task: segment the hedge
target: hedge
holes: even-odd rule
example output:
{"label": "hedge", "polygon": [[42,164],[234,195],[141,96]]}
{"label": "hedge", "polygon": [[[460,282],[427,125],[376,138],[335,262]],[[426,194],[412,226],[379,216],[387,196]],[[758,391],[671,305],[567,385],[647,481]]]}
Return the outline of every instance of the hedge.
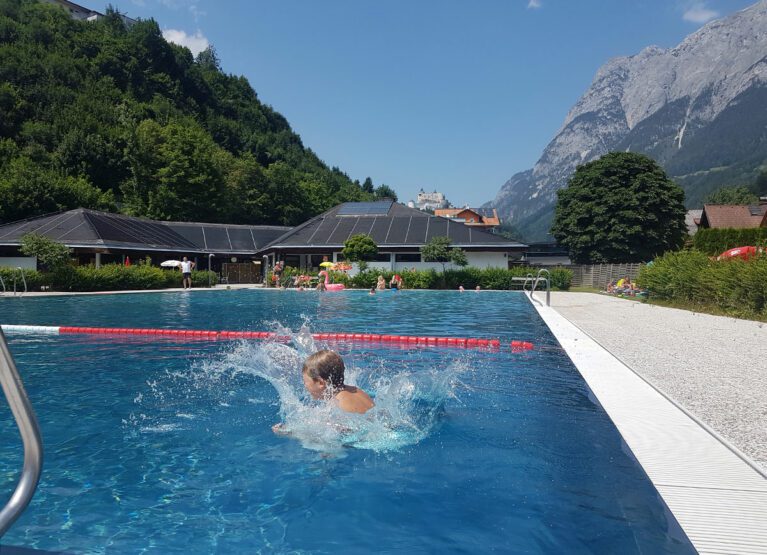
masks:
{"label": "hedge", "polygon": [[724,228],[717,229],[705,228],[697,231],[693,238],[692,244],[694,248],[710,256],[716,256],[732,248],[743,246],[749,246],[764,245],[767,241],[767,228],[746,228],[742,229]]}
{"label": "hedge", "polygon": [[[387,284],[395,273],[401,275],[405,289],[457,289],[461,284],[467,289],[473,289],[478,285],[483,289],[505,290],[521,288],[522,283],[513,281],[512,277],[523,277],[529,274],[537,275],[538,268],[516,267],[512,269],[492,268],[483,269],[472,267],[445,271],[444,274],[433,269],[425,270],[406,270],[398,271],[371,269],[358,273],[351,277],[342,272],[329,272],[332,283],[342,283],[348,287],[368,289],[376,286],[378,275],[383,276]],[[569,289],[573,276],[572,271],[562,268],[550,269],[552,289],[563,290]],[[307,273],[288,266],[283,272],[281,280],[283,284],[288,283],[288,278],[298,274]]]}
{"label": "hedge", "polygon": [[[56,291],[103,291],[160,289],[181,287],[181,274],[176,270],[168,270],[146,265],[125,266],[117,264],[108,264],[97,268],[93,266],[67,266],[49,273],[44,273],[33,271],[24,271],[29,291],[38,291],[44,286]],[[194,287],[208,287],[208,271],[193,271],[192,282]],[[0,273],[4,280],[7,290],[11,290],[14,270],[1,268]],[[218,276],[211,271],[210,275],[212,285],[218,282]],[[20,279],[17,279],[17,290],[23,290]]]}
{"label": "hedge", "polygon": [[[16,280],[16,291],[24,292],[24,285],[21,277],[17,269],[2,267],[0,270],[0,278],[2,278],[6,291],[9,293],[13,291],[13,287],[14,275]],[[40,290],[41,285],[45,285],[44,274],[33,270],[24,269],[24,278],[27,284],[28,291],[35,291]],[[3,290],[2,285],[0,287],[0,294]]]}
{"label": "hedge", "polygon": [[691,250],[665,254],[641,270],[637,280],[638,284],[649,291],[651,297],[694,306],[706,311],[718,311],[738,317],[755,318],[767,318],[767,255],[763,254],[747,260],[737,258],[718,261],[697,250]]}

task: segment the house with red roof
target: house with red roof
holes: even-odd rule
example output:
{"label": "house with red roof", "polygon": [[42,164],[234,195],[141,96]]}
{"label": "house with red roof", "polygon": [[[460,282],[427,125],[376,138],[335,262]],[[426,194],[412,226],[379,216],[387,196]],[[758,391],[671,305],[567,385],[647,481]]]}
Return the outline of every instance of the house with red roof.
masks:
{"label": "house with red roof", "polygon": [[738,229],[749,228],[767,227],[767,203],[763,202],[756,205],[721,205],[705,204],[702,213],[700,217],[699,228],[734,228]]}

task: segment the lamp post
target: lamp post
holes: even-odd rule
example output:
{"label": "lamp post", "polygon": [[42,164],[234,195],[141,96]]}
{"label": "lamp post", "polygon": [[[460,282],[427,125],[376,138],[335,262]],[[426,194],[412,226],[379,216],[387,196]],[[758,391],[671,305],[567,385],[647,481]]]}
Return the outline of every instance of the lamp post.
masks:
{"label": "lamp post", "polygon": [[208,276],[209,288],[211,288],[211,266],[212,258],[215,256],[212,253],[208,255]]}
{"label": "lamp post", "polygon": [[268,255],[263,255],[263,262],[262,266],[263,268],[262,270],[264,283],[265,287],[269,288],[268,277],[269,259]]}

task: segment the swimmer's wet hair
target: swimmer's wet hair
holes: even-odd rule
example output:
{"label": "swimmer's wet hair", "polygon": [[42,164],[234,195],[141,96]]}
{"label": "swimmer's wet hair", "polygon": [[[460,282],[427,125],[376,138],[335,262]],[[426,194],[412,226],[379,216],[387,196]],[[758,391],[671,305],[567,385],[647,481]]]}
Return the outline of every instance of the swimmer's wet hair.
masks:
{"label": "swimmer's wet hair", "polygon": [[309,356],[306,360],[303,367],[303,373],[308,374],[313,380],[321,379],[331,384],[332,388],[344,388],[344,375],[345,367],[342,357],[335,352],[328,350],[321,350]]}

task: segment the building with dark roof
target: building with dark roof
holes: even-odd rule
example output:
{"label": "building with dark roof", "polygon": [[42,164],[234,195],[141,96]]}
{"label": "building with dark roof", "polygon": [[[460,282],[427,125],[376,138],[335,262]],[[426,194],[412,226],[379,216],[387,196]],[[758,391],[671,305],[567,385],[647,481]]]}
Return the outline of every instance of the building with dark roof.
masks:
{"label": "building with dark roof", "polygon": [[341,252],[347,239],[356,234],[369,235],[379,247],[379,255],[369,266],[395,270],[414,267],[421,269],[432,267],[441,269],[441,264],[422,262],[420,248],[433,238],[439,236],[449,236],[452,246],[464,250],[470,265],[477,267],[498,267],[507,268],[510,261],[521,257],[527,246],[449,218],[434,216],[390,200],[371,202],[349,202],[341,204],[289,231],[268,245],[261,253],[270,257],[272,265],[276,260],[284,260],[287,266],[311,269],[318,267],[325,257],[334,262],[342,260]]}
{"label": "building with dark roof", "polygon": [[256,253],[269,243],[292,228],[281,226],[258,226],[179,222],[164,222],[80,208],[72,210],[0,225],[0,266],[4,257],[17,257],[21,239],[26,233],[37,233],[71,248],[80,263],[99,265],[103,263],[123,262],[127,256],[135,261],[149,256],[155,264],[165,259],[186,256],[198,260],[198,267],[207,268],[207,263],[200,265],[201,260],[208,260],[210,255],[214,255],[212,269],[217,270],[222,262],[248,262],[252,260],[260,264],[262,257]]}

